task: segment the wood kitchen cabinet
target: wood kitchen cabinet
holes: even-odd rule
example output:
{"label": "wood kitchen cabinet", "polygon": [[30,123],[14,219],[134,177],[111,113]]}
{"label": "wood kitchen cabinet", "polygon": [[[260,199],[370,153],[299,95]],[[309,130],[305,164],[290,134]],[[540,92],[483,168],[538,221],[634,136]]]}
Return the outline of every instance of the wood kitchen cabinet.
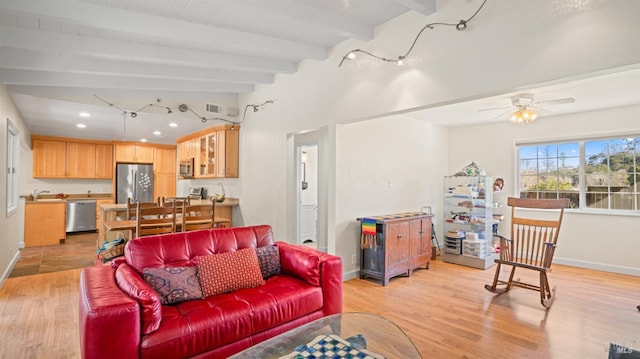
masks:
{"label": "wood kitchen cabinet", "polygon": [[65,178],[66,172],[66,142],[62,141],[58,141],[32,140],[33,158],[33,178]]}
{"label": "wood kitchen cabinet", "polygon": [[115,143],[115,162],[136,163],[154,163],[154,149],[152,145],[133,144]]}
{"label": "wood kitchen cabinet", "polygon": [[66,147],[66,171],[65,176],[69,178],[95,178],[96,174],[96,157],[95,159],[96,149],[95,144],[87,143],[81,143],[67,142]]}
{"label": "wood kitchen cabinet", "polygon": [[113,145],[109,144],[95,144],[95,178],[106,179],[113,179]]}
{"label": "wood kitchen cabinet", "polygon": [[66,229],[65,225],[66,217],[66,202],[62,200],[58,201],[46,202],[33,202],[25,204],[25,230],[24,237],[25,247],[31,247],[51,245],[59,245],[66,237]]}
{"label": "wood kitchen cabinet", "polygon": [[163,197],[174,197],[176,194],[176,148],[172,147],[156,147],[155,150],[153,167],[154,169],[154,198]]}
{"label": "wood kitchen cabinet", "polygon": [[178,159],[184,159],[195,158],[195,163],[194,176],[197,178],[237,178],[239,175],[239,126],[237,125],[231,129],[231,125],[221,125],[217,126],[213,126],[177,139],[178,147]]}
{"label": "wood kitchen cabinet", "polygon": [[[376,225],[375,243],[361,244],[360,278],[370,277],[381,280],[383,285],[387,285],[390,278],[400,275],[410,276],[413,270],[420,267],[429,268],[431,259],[431,215],[418,212],[411,212],[383,216],[365,217],[375,221]],[[357,218],[361,223],[363,218]]]}
{"label": "wood kitchen cabinet", "polygon": [[33,167],[32,177],[37,178],[96,179],[111,179],[113,168],[113,148],[111,144],[86,140],[33,135],[32,139]]}

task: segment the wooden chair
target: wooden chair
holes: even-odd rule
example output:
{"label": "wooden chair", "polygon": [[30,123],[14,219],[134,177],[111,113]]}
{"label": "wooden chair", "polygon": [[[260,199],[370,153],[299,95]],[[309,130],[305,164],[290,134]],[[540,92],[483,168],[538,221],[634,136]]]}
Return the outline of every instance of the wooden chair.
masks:
{"label": "wooden chair", "polygon": [[153,202],[133,202],[128,196],[127,201],[127,215],[126,220],[135,220],[136,218],[136,212],[139,205],[142,208],[148,208],[157,207],[159,203]]}
{"label": "wooden chair", "polygon": [[215,202],[213,199],[210,204],[184,206],[182,218],[182,232],[201,229],[210,229],[215,227]]}
{"label": "wooden chair", "polygon": [[136,213],[136,229],[135,236],[140,237],[150,235],[175,232],[176,226],[175,206],[167,207],[163,206],[149,207],[138,206]]}
{"label": "wooden chair", "polygon": [[190,197],[158,197],[158,201],[159,205],[163,206],[167,206],[171,207],[175,203],[176,210],[177,209],[182,207],[185,205],[190,205]]}
{"label": "wooden chair", "polygon": [[[497,266],[493,283],[485,285],[486,289],[494,293],[502,293],[510,290],[511,286],[517,286],[532,290],[539,291],[541,303],[545,308],[549,308],[552,304],[555,294],[555,287],[550,288],[547,275],[551,270],[551,266],[564,211],[569,205],[569,199],[525,199],[508,197],[507,204],[512,207],[511,226],[511,240],[500,235],[500,258],[495,260]],[[516,268],[520,268],[532,270],[539,272],[539,285],[529,284],[513,278]],[[552,215],[539,213],[538,218],[528,218],[520,216],[521,209],[535,209],[552,210]],[[508,281],[504,281],[499,279],[502,264],[512,266]]]}

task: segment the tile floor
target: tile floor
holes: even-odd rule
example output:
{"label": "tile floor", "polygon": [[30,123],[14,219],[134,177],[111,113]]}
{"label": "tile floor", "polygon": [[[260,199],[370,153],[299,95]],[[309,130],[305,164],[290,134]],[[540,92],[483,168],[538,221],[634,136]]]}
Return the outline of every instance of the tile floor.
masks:
{"label": "tile floor", "polygon": [[95,265],[97,232],[86,232],[88,233],[71,234],[67,234],[64,244],[51,246],[34,247],[24,248],[20,250],[20,257],[9,277],[15,277],[54,272],[67,270]]}

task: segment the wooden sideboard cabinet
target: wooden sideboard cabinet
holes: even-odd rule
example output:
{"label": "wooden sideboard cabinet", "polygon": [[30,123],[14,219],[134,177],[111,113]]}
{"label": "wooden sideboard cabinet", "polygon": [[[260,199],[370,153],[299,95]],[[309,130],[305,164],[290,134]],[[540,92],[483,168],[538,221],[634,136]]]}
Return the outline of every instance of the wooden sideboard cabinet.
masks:
{"label": "wooden sideboard cabinet", "polygon": [[368,277],[381,280],[383,285],[387,285],[390,278],[400,275],[410,276],[413,270],[422,267],[428,269],[430,266],[432,245],[431,240],[432,230],[431,232],[432,215],[419,212],[410,212],[389,215],[358,218],[361,224],[364,219],[375,220],[376,233],[375,242],[371,241],[366,243],[361,240],[360,278]]}

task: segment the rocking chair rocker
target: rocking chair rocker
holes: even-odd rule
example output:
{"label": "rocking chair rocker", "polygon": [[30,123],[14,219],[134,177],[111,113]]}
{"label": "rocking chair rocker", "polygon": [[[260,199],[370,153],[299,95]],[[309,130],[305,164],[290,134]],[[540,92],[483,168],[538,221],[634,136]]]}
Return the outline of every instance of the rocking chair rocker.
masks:
{"label": "rocking chair rocker", "polygon": [[[569,206],[569,199],[523,199],[509,197],[507,203],[512,208],[511,225],[511,240],[499,235],[500,241],[500,258],[495,260],[497,266],[493,283],[484,286],[488,291],[498,294],[509,291],[513,285],[540,292],[541,304],[548,309],[552,304],[555,294],[555,287],[551,288],[546,274],[551,271],[551,265],[556,246],[564,209]],[[516,208],[523,209],[543,209],[554,210],[555,219],[547,219],[548,215],[543,219],[525,218],[516,213]],[[540,284],[536,285],[522,282],[518,279],[514,280],[514,275],[516,268],[520,268],[532,270],[539,272]],[[508,281],[499,279],[502,264],[512,266]]]}

